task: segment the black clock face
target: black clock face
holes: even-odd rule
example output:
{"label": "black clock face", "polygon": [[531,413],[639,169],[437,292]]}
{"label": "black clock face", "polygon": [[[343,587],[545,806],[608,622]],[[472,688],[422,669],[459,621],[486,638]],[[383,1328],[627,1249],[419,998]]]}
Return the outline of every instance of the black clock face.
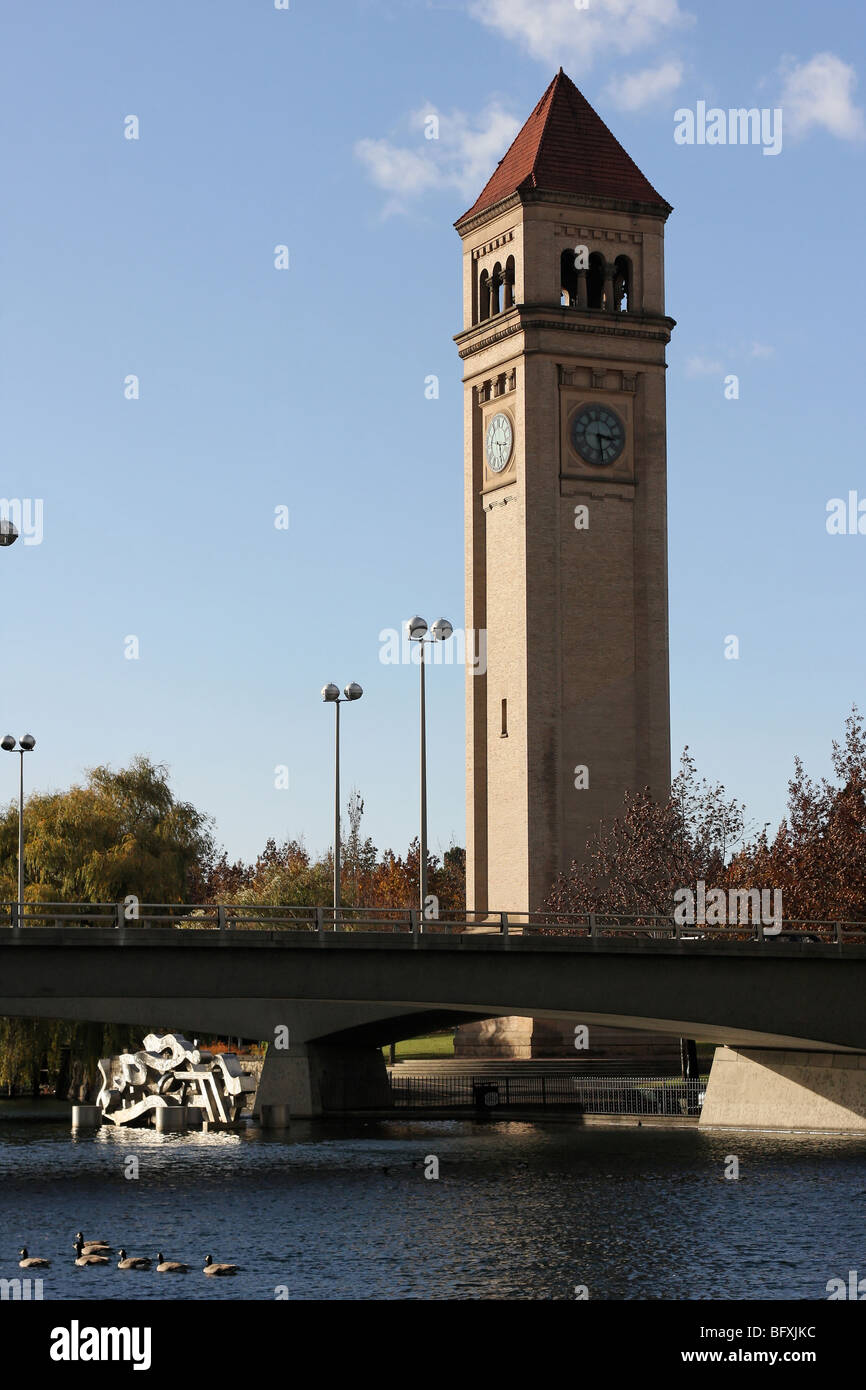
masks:
{"label": "black clock face", "polygon": [[606,466],[616,462],[625,447],[625,426],[616,412],[608,407],[594,402],[578,409],[572,417],[571,428],[571,440],[574,450],[584,461],[593,466]]}

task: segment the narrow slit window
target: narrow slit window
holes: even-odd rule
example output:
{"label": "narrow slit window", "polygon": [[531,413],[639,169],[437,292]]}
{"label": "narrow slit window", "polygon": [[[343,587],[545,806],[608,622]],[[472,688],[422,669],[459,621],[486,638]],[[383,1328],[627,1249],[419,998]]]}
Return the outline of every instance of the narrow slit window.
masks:
{"label": "narrow slit window", "polygon": [[507,699],[503,698],[501,702],[501,737],[508,737],[507,718]]}

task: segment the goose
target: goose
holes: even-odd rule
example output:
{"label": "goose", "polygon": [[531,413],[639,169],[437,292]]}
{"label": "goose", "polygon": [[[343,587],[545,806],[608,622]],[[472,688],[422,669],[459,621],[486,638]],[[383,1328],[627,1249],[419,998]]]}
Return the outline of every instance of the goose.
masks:
{"label": "goose", "polygon": [[174,1272],[179,1273],[188,1271],[189,1267],[187,1264],[179,1262],[165,1260],[162,1252],[158,1252],[157,1257],[157,1271],[162,1273],[169,1272]]}
{"label": "goose", "polygon": [[117,1268],[123,1270],[136,1269],[143,1270],[150,1269],[152,1262],[148,1257],[127,1257],[125,1249],[121,1248],[118,1251],[119,1258]]}
{"label": "goose", "polygon": [[26,1247],[22,1247],[18,1252],[20,1257],[19,1263],[19,1267],[23,1269],[35,1268],[36,1269],[50,1267],[50,1261],[43,1258],[35,1257],[28,1257],[28,1251]]}
{"label": "goose", "polygon": [[205,1258],[204,1274],[210,1276],[224,1276],[233,1275],[239,1272],[239,1266],[231,1263],[213,1263],[212,1255],[208,1254]]}
{"label": "goose", "polygon": [[84,1247],[80,1241],[76,1241],[73,1248],[76,1250],[77,1257],[74,1263],[78,1266],[107,1266],[109,1262],[106,1255],[95,1253],[82,1253]]}
{"label": "goose", "polygon": [[107,1243],[100,1240],[86,1241],[81,1231],[76,1233],[75,1241],[81,1243],[85,1254],[106,1254],[111,1253],[112,1247]]}

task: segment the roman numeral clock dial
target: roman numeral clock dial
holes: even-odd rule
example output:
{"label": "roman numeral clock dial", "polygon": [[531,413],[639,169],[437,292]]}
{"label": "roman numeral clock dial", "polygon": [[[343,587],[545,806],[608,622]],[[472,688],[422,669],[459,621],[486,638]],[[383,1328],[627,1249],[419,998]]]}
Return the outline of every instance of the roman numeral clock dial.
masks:
{"label": "roman numeral clock dial", "polygon": [[571,433],[571,443],[576,453],[587,463],[595,467],[612,465],[620,456],[625,446],[625,426],[617,413],[609,407],[594,403],[577,410],[572,418]]}
{"label": "roman numeral clock dial", "polygon": [[513,429],[509,417],[500,411],[493,416],[487,428],[485,442],[485,452],[488,469],[494,473],[502,472],[510,460],[513,448]]}

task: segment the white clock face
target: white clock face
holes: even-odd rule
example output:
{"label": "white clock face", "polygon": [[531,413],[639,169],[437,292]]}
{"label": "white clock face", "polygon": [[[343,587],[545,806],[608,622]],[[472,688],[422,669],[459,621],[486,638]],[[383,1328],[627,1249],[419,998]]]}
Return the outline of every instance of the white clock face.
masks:
{"label": "white clock face", "polygon": [[501,472],[506,466],[511,456],[513,445],[513,431],[510,419],[505,414],[500,412],[493,417],[488,426],[486,434],[486,457],[488,469],[495,473]]}

